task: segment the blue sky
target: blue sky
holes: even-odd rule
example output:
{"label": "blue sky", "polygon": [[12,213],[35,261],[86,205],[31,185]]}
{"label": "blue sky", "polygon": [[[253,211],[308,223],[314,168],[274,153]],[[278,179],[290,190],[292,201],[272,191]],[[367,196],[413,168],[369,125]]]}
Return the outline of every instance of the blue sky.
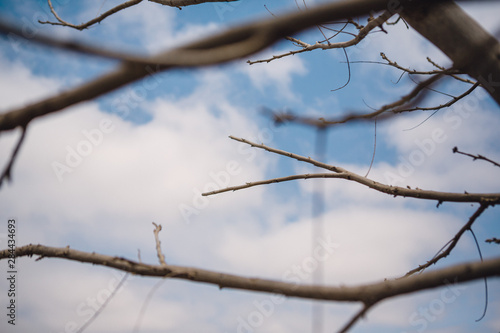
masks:
{"label": "blue sky", "polygon": [[[346,59],[342,50],[316,51],[249,67],[245,59],[212,68],[176,70],[152,76],[96,100],[32,122],[14,169],[14,181],[0,190],[0,219],[16,218],[18,245],[38,243],[137,259],[138,249],[144,262],[157,263],[151,221],[162,224],[161,240],[167,263],[275,279],[299,278],[300,282],[311,283],[312,274],[292,275],[292,267],[303,266],[311,257],[311,198],[316,180],[276,184],[203,198],[198,195],[214,183],[233,185],[318,170],[297,161],[250,148],[227,138],[234,135],[306,156],[314,156],[315,130],[298,125],[277,126],[260,111],[264,107],[313,116],[333,116],[352,111],[367,111],[393,101],[408,92],[415,84],[406,76],[397,84],[400,72],[387,66],[353,61],[380,61],[380,51],[401,65],[423,70],[431,69],[426,56],[443,65],[450,64],[445,55],[401,23],[386,28],[388,34],[376,31],[357,46],[346,50],[351,62],[351,82],[342,90],[331,92],[348,81]],[[325,232],[321,241],[336,244],[325,263],[325,282],[330,285],[366,283],[399,276],[431,258],[466,222],[478,206],[446,203],[437,209],[436,203],[389,197],[349,182],[333,179],[325,181]],[[370,177],[383,183],[447,191],[499,192],[498,167],[451,153],[453,147],[500,161],[498,106],[482,91],[476,91],[468,100],[441,111],[417,128],[408,131],[428,117],[427,113],[407,114],[377,125],[377,150]],[[147,2],[120,12],[85,31],[37,24],[36,19],[51,19],[45,0],[20,2],[0,1],[0,18],[22,25],[29,31],[145,55],[191,41],[240,23],[297,9],[294,0],[241,0],[235,3],[192,6],[179,10]],[[157,290],[141,320],[140,332],[310,332],[311,301],[275,299],[272,295],[229,290],[183,281],[165,280]],[[113,289],[124,274],[104,268],[54,259],[18,259],[19,314],[16,329],[0,321],[1,332],[69,332],[83,324]],[[489,307],[485,318],[478,323],[484,304],[483,281],[414,294],[383,302],[354,327],[353,332],[448,332],[499,331],[500,283],[492,278],[489,282]],[[50,96],[115,68],[117,62],[59,51],[0,37],[0,112]],[[326,162],[364,175],[369,168],[374,146],[374,123],[336,127],[328,132]],[[131,276],[87,332],[133,331],[146,296],[158,280]],[[85,22],[120,2],[99,0],[94,2],[54,1],[59,15],[71,23]],[[498,207],[489,208],[473,226],[484,257],[498,256],[498,246],[484,243],[485,239],[499,236]],[[325,331],[337,331],[360,306],[325,302]],[[463,7],[489,31],[498,32],[498,3]],[[471,234],[465,235],[451,256],[441,261],[438,267],[479,259]],[[57,174],[53,163],[67,163],[67,157],[89,142],[89,136],[95,139],[87,155],[74,159],[69,172]],[[19,134],[18,130],[0,135],[0,161],[3,167]],[[294,49],[288,42],[281,42],[255,56],[253,60]],[[438,86],[438,90],[456,94],[468,87],[448,80]],[[322,38],[316,29],[296,36],[311,43]],[[430,95],[428,104],[447,102],[447,97],[437,93]],[[186,207],[196,208],[195,215],[182,214]],[[6,279],[0,279],[0,290],[6,290]],[[417,154],[422,158],[416,164],[411,162]]]}

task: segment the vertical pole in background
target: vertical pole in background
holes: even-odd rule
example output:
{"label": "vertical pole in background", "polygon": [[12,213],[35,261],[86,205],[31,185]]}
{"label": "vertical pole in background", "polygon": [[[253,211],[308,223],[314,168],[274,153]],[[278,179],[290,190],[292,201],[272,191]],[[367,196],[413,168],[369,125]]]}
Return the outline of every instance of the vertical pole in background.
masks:
{"label": "vertical pole in background", "polygon": [[[324,179],[314,180],[312,200],[312,217],[311,221],[312,225],[312,238],[311,255],[314,256],[314,249],[318,244],[318,240],[322,238],[324,234]],[[315,153],[314,160],[325,162],[325,155],[327,144],[327,131],[326,127],[318,127],[316,132]],[[320,301],[313,301],[312,308],[312,326],[311,333],[319,333],[323,332],[324,320],[324,312],[323,303]],[[324,273],[323,261],[317,261],[318,265],[316,269],[313,273],[313,285],[323,285]]]}

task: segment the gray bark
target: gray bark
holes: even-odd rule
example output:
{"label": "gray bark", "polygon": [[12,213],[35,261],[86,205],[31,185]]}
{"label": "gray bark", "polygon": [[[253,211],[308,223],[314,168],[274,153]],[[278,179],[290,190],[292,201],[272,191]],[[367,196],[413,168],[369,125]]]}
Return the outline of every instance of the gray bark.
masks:
{"label": "gray bark", "polygon": [[460,70],[479,81],[500,106],[500,42],[468,15],[453,1],[446,1],[437,3],[427,2],[414,2],[404,6],[401,15],[413,28],[437,47],[451,59],[455,68]]}

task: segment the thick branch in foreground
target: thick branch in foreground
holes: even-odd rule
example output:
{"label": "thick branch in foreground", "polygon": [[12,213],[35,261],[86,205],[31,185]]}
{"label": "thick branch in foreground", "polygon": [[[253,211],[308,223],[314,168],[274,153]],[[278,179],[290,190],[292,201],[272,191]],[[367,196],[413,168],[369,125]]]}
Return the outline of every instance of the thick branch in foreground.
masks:
{"label": "thick branch in foreground", "polygon": [[[170,265],[150,265],[118,257],[80,251],[68,248],[59,248],[40,245],[26,245],[15,249],[15,257],[39,255],[43,257],[53,257],[105,266],[143,276],[164,277],[188,280],[216,285],[220,288],[239,289],[279,294],[294,297],[323,300],[351,302],[362,302],[366,304],[374,304],[386,298],[451,284],[466,282],[485,277],[500,276],[500,257],[479,262],[462,264],[449,267],[398,280],[387,280],[382,282],[352,287],[338,287],[307,285],[301,285],[279,281],[245,277],[202,269]],[[0,259],[9,258],[11,254],[10,249],[0,251]]]}
{"label": "thick branch in foreground", "polygon": [[334,172],[333,174],[324,173],[318,174],[312,174],[296,175],[256,182],[246,183],[245,185],[241,185],[204,193],[205,196],[219,193],[247,188],[254,186],[281,182],[299,179],[320,178],[338,178],[356,182],[383,193],[389,194],[394,196],[411,197],[421,199],[436,200],[440,203],[445,202],[475,202],[489,204],[491,205],[500,203],[500,193],[464,193],[446,192],[407,188],[383,184],[357,174],[340,167],[331,165],[306,157],[285,151],[269,147],[265,145],[252,142],[245,139],[230,136],[231,139],[274,153],[295,159]]}
{"label": "thick branch in foreground", "polygon": [[200,40],[178,48],[159,53],[149,60],[162,64],[153,69],[149,66],[128,63],[124,62],[115,70],[83,85],[36,103],[0,114],[0,131],[10,130],[28,124],[31,120],[63,109],[78,103],[95,98],[162,70],[177,67],[191,67],[213,65],[247,57],[266,48],[281,39],[321,23],[369,14],[373,11],[387,9],[388,2],[384,0],[355,0],[351,1],[331,2],[310,9],[278,17],[230,28],[223,32]]}
{"label": "thick branch in foreground", "polygon": [[469,16],[456,4],[452,1],[422,3],[417,1],[413,1],[403,8],[401,15],[414,29],[440,49],[453,61],[454,67],[466,73],[481,83],[500,106],[500,42],[485,30],[473,19]]}

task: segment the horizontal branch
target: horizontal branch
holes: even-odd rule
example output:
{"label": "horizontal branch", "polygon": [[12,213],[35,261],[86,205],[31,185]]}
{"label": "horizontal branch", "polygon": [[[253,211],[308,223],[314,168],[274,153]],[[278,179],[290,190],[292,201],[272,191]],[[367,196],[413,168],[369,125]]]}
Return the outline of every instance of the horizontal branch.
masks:
{"label": "horizontal branch", "polygon": [[272,114],[276,122],[294,122],[311,126],[322,127],[337,125],[355,121],[370,121],[376,118],[379,121],[387,120],[394,116],[397,113],[405,111],[410,107],[422,99],[426,89],[436,83],[444,74],[435,74],[425,80],[418,83],[410,92],[394,102],[384,105],[372,112],[366,113],[354,113],[354,112],[332,118],[315,118],[298,116],[290,113],[278,114]]}
{"label": "horizontal branch", "polygon": [[[227,288],[280,294],[292,297],[333,301],[354,302],[362,302],[366,304],[374,304],[381,300],[391,297],[451,284],[465,282],[485,277],[500,276],[500,257],[479,262],[462,264],[449,267],[398,280],[388,280],[378,283],[349,287],[344,286],[338,287],[297,284],[265,279],[251,278],[196,268],[170,265],[151,265],[122,258],[80,251],[68,248],[60,248],[29,244],[25,246],[19,247],[15,250],[15,257],[39,255],[38,260],[47,257],[59,258],[109,267],[139,275],[156,277],[175,278],[216,285],[220,288]],[[10,258],[11,252],[7,249],[0,251],[0,259]]]}
{"label": "horizontal branch", "polygon": [[500,193],[467,193],[446,192],[408,188],[383,184],[342,168],[317,161],[313,159],[285,151],[269,147],[265,145],[252,142],[242,138],[238,138],[230,136],[231,139],[274,153],[298,160],[334,172],[330,177],[328,174],[319,174],[315,177],[310,174],[290,176],[286,177],[257,182],[249,183],[242,185],[205,193],[202,195],[208,195],[241,189],[259,185],[275,183],[299,179],[318,178],[340,178],[359,183],[380,192],[395,196],[409,197],[430,200],[436,200],[440,202],[473,202],[489,204],[495,204],[500,203]]}

